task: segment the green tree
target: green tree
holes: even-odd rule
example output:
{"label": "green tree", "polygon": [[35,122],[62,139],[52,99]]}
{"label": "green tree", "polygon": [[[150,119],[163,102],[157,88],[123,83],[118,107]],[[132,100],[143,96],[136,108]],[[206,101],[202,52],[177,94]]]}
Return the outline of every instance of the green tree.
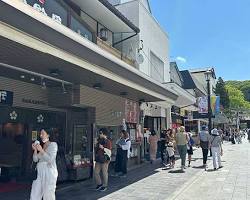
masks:
{"label": "green tree", "polygon": [[216,86],[215,91],[214,91],[217,96],[220,96],[221,105],[226,109],[229,108],[229,104],[230,102],[228,92],[226,88],[226,84],[222,78],[220,77],[219,76]]}
{"label": "green tree", "polygon": [[249,102],[245,100],[245,97],[242,91],[231,85],[226,85],[226,89],[228,92],[230,103],[230,109],[244,109],[249,110],[250,108],[250,104]]}

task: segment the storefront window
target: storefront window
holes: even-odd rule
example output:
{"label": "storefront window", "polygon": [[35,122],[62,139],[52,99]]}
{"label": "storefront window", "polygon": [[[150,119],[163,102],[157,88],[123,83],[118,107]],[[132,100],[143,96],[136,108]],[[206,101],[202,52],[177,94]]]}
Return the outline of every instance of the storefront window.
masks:
{"label": "storefront window", "polygon": [[87,129],[87,126],[83,125],[76,125],[74,128],[74,137],[73,150],[73,154],[75,155],[79,155],[83,158],[89,157],[88,156],[88,151],[87,153],[88,147]]}

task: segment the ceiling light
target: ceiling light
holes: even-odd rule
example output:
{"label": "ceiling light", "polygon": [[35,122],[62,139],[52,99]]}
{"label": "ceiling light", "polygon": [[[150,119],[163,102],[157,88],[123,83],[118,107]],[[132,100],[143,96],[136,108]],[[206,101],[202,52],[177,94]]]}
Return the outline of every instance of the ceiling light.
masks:
{"label": "ceiling light", "polygon": [[102,88],[102,84],[100,83],[95,83],[93,86],[93,88],[97,89],[101,89]]}
{"label": "ceiling light", "polygon": [[33,82],[34,80],[35,82],[35,78],[33,76],[30,80]]}
{"label": "ceiling light", "polygon": [[20,78],[23,79],[26,77],[23,75],[21,75]]}

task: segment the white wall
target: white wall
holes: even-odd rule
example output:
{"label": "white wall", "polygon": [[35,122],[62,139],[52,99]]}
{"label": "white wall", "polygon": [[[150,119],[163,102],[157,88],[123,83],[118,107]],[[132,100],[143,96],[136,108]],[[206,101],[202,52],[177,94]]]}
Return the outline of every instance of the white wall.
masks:
{"label": "white wall", "polygon": [[160,59],[164,62],[164,82],[170,82],[170,76],[169,53],[169,44],[167,35],[141,1],[131,1],[117,6],[118,10],[119,10],[131,21],[140,28],[139,38],[133,38],[133,40],[128,40],[123,46],[123,50],[127,49],[128,52],[129,47],[128,43],[134,42],[139,48],[139,40],[143,40],[143,44],[144,48],[142,53],[144,57],[144,61],[143,64],[140,64],[139,69],[143,72],[149,76],[151,75],[150,50]]}

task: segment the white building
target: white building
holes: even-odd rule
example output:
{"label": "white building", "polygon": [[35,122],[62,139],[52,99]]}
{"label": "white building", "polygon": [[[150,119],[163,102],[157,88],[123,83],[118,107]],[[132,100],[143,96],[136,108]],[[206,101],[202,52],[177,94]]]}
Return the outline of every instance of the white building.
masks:
{"label": "white building", "polygon": [[[164,87],[171,91],[179,96],[176,102],[167,101],[163,102],[142,104],[142,109],[144,109],[145,121],[145,126],[150,127],[158,131],[162,128],[171,128],[171,108],[173,104],[180,107],[190,104],[195,103],[195,98],[175,83],[171,83],[170,76],[169,44],[169,39],[167,34],[154,17],[151,11],[149,1],[147,0],[110,0],[111,3],[133,23],[141,30],[138,35],[122,43],[120,47],[128,57],[131,57],[137,60],[137,65],[138,69],[156,81],[164,85]],[[141,56],[144,58],[142,62]]]}

